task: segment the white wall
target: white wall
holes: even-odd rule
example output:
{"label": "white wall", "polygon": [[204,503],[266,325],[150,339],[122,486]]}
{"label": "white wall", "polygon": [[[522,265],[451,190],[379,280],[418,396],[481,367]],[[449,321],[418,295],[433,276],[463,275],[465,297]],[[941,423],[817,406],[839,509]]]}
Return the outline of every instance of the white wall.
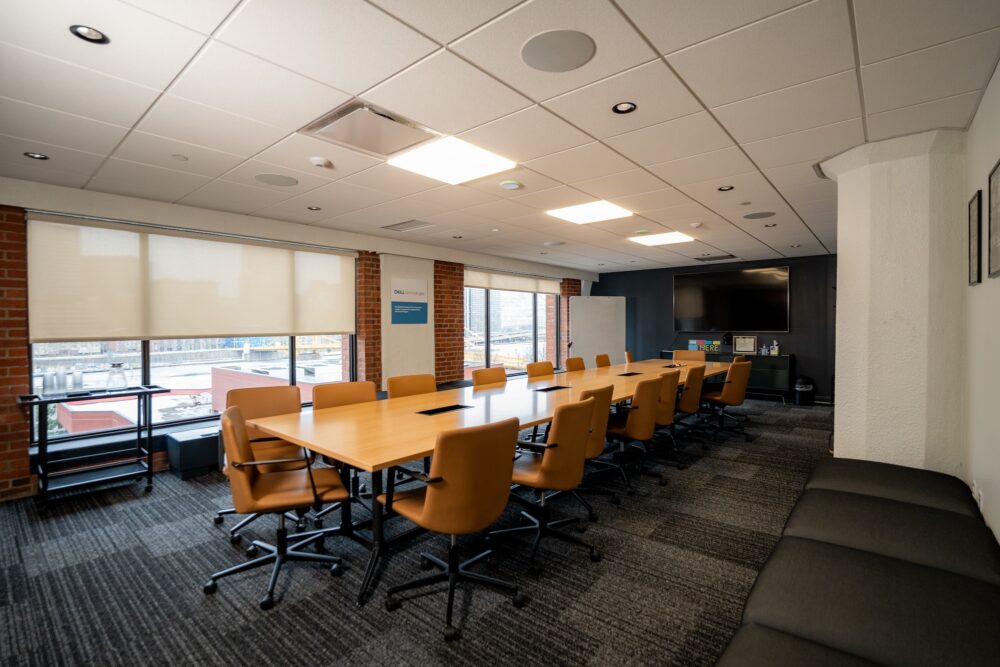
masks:
{"label": "white wall", "polygon": [[[401,375],[435,373],[434,306],[434,264],[432,260],[386,254],[381,254],[382,353],[382,368],[383,386],[389,377]],[[391,304],[392,298],[391,285],[393,277],[426,281],[428,300],[428,322],[424,324],[391,324]]]}
{"label": "white wall", "polygon": [[982,493],[982,509],[986,520],[1000,537],[1000,277],[989,279],[988,274],[988,174],[1000,158],[1000,67],[994,74],[968,132],[967,143],[965,201],[969,200],[977,190],[983,190],[983,283],[967,289],[968,295],[967,328],[964,342],[968,350],[966,393],[968,420],[968,481],[974,481]]}

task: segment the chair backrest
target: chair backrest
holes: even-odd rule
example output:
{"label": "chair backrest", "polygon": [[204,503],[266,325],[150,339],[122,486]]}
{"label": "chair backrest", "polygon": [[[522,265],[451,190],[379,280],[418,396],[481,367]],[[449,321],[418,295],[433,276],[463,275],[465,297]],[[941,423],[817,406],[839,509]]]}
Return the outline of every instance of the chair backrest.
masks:
{"label": "chair backrest", "polygon": [[565,360],[565,370],[569,372],[585,370],[585,363],[582,357],[570,357]]}
{"label": "chair backrest", "polygon": [[596,367],[606,367],[611,365],[610,357],[606,354],[598,354],[595,358],[595,363]]}
{"label": "chair backrest", "polygon": [[506,508],[512,476],[512,465],[519,426],[517,417],[502,421],[439,433],[437,440],[429,474],[431,478],[442,478],[437,482],[428,484],[424,505],[419,525],[435,532],[450,534],[466,534],[482,530],[494,522]]}
{"label": "chair backrest", "polygon": [[730,364],[726,377],[725,383],[718,399],[723,403],[734,406],[744,403],[751,367],[751,362],[739,362]]}
{"label": "chair backrest", "polygon": [[551,361],[538,361],[538,362],[527,363],[526,369],[528,378],[541,377],[541,376],[552,375],[554,372],[554,367]]}
{"label": "chair backrest", "polygon": [[625,435],[632,440],[643,441],[649,440],[654,435],[656,424],[657,410],[663,378],[659,377],[638,382],[634,390],[632,399],[625,427]]}
{"label": "chair backrest", "polygon": [[422,394],[433,393],[437,390],[436,385],[435,376],[431,374],[417,374],[389,378],[387,383],[388,399]]}
{"label": "chair backrest", "polygon": [[656,425],[661,427],[673,424],[673,419],[675,412],[680,374],[680,370],[675,369],[660,375],[663,380],[657,410]]}
{"label": "chair backrest", "polygon": [[634,360],[634,356],[632,352],[630,351],[625,351],[625,358],[627,363],[632,363]]}
{"label": "chair backrest", "polygon": [[[227,392],[226,408],[238,406],[244,420],[248,420],[293,413],[301,411],[301,394],[299,386],[280,386],[257,387],[233,389]],[[270,437],[253,427],[244,425],[249,440]]]}
{"label": "chair backrest", "polygon": [[606,436],[610,414],[610,407],[612,402],[614,388],[612,384],[605,387],[582,391],[580,395],[581,400],[595,398],[595,403],[587,447],[586,456],[588,460],[596,458],[604,452],[606,441]]}
{"label": "chair backrest", "polygon": [[673,360],[692,361],[706,362],[706,355],[704,351],[700,350],[673,350]]}
{"label": "chair backrest", "polygon": [[732,358],[732,363],[739,363],[746,362],[747,360],[745,355],[737,355]]}
{"label": "chair backrest", "polygon": [[704,382],[705,370],[705,366],[692,366],[688,370],[684,384],[682,394],[677,406],[678,410],[687,414],[694,414],[698,412],[700,405],[700,398]]}
{"label": "chair backrest", "polygon": [[474,370],[472,376],[473,387],[490,384],[506,383],[507,379],[506,370],[504,367],[493,367]]}
{"label": "chair backrest", "polygon": [[355,382],[326,383],[314,386],[312,392],[314,409],[322,409],[375,401],[377,397],[375,383],[370,381],[359,381]]}
{"label": "chair backrest", "polygon": [[583,478],[589,437],[596,403],[596,399],[591,397],[578,402],[560,405],[556,408],[546,439],[547,443],[557,445],[544,451],[539,472],[539,486],[549,490],[571,490],[579,486]]}
{"label": "chair backrest", "polygon": [[228,465],[227,470],[234,507],[238,513],[252,513],[254,503],[253,486],[259,474],[256,466],[238,467],[232,464],[249,462],[254,460],[253,450],[250,444],[243,415],[239,406],[233,406],[225,410],[220,418],[222,439]]}

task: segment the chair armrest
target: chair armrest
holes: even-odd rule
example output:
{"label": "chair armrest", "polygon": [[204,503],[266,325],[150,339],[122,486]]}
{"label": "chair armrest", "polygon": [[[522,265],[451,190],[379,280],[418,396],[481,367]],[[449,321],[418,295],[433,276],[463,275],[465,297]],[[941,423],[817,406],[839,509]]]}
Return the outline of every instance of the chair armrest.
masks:
{"label": "chair armrest", "polygon": [[532,441],[518,441],[517,446],[518,448],[531,451],[537,453],[544,453],[545,450],[555,448],[559,445],[556,443],[540,443]]}
{"label": "chair armrest", "polygon": [[443,477],[431,477],[426,473],[413,471],[407,468],[400,467],[394,469],[414,480],[429,484],[437,483],[443,481]]}

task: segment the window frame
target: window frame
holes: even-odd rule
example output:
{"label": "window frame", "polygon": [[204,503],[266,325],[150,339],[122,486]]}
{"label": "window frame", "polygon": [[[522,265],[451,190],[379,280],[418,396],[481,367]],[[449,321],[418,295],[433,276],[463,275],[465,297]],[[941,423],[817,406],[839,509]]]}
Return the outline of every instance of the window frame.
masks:
{"label": "window frame", "polygon": [[[538,347],[539,343],[538,328],[538,316],[539,296],[546,297],[550,296],[554,297],[555,323],[554,331],[555,341],[555,359],[551,360],[555,369],[561,369],[561,360],[562,352],[560,343],[561,337],[561,295],[538,292],[529,292],[532,296],[532,362],[539,362]],[[492,368],[490,316],[492,291],[512,291],[510,290],[496,290],[484,287],[469,287],[463,286],[463,289],[483,289],[484,296],[484,368]],[[508,373],[508,377],[515,377],[526,374],[526,370]],[[467,300],[463,305],[463,310],[469,305]]]}

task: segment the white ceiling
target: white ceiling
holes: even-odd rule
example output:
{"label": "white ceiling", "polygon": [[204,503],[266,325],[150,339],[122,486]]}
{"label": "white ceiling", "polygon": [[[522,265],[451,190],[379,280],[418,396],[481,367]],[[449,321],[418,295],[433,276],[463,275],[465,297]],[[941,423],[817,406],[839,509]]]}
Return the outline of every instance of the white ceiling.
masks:
{"label": "white ceiling", "polygon": [[[51,0],[0,6],[0,175],[409,240],[599,272],[697,264],[701,258],[731,254],[742,260],[836,253],[836,186],[814,172],[813,164],[857,144],[937,127],[967,127],[1000,56],[1000,3],[995,0],[741,0],[725,6],[700,0],[279,0]],[[301,134],[303,128],[351,99],[370,102],[443,134],[453,134],[519,162],[515,170],[460,186],[449,186],[390,167],[383,159]],[[520,47],[535,34],[556,28],[584,31],[597,43],[594,59],[570,73],[544,73],[529,68],[520,59]],[[630,218],[586,225],[570,224],[543,214],[545,210],[599,199],[608,199],[637,213]],[[637,233],[679,230],[698,239],[694,243],[649,248],[626,240]],[[110,44],[91,45],[71,35],[67,26],[80,23],[106,31]],[[433,226],[405,234],[381,228],[415,217]],[[260,172],[292,176],[299,184],[283,188],[254,180]],[[624,100],[639,105],[629,116],[612,114],[611,105]],[[331,160],[333,168],[316,168],[308,162],[315,155]],[[523,182],[521,191],[498,188],[505,178]],[[22,157],[28,151],[50,155],[48,162]],[[758,220],[743,217],[763,210],[775,214]]]}

